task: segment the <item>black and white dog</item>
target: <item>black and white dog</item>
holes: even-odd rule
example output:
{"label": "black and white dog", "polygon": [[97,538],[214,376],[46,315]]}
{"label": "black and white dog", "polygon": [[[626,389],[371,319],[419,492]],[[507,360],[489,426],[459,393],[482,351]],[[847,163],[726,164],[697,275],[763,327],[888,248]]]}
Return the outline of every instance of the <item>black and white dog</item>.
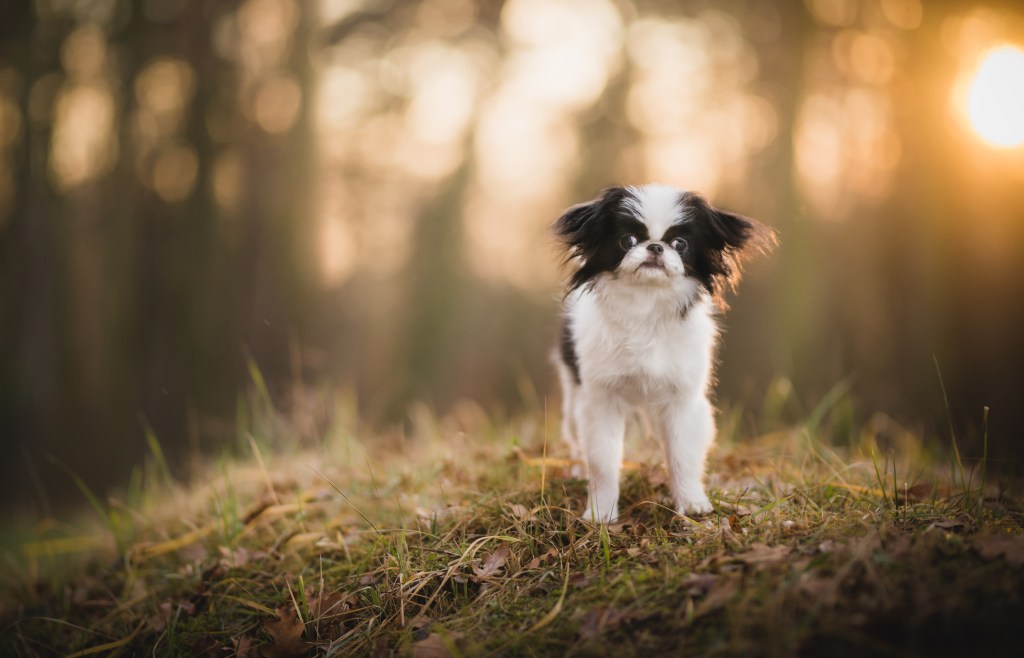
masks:
{"label": "black and white dog", "polygon": [[715,311],[724,308],[723,289],[738,282],[738,255],[752,247],[764,250],[774,242],[774,231],[751,219],[715,209],[702,196],[663,185],[607,188],[596,200],[569,208],[553,227],[568,251],[568,260],[575,265],[564,301],[564,326],[556,359],[563,390],[562,437],[569,443],[573,458],[586,465],[589,495],[584,518],[605,523],[618,517],[619,477],[627,418],[634,407],[644,408],[663,440],[672,492],[678,514],[703,514],[713,510],[702,483],[706,457],[716,432],[713,408],[709,399],[718,329]]}

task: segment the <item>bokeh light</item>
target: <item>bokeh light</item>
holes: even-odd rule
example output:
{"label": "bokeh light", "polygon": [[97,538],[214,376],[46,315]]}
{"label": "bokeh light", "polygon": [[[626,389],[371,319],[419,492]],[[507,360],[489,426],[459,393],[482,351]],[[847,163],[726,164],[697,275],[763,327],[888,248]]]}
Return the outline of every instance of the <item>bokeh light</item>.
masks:
{"label": "bokeh light", "polygon": [[973,77],[966,99],[966,110],[972,129],[989,145],[1004,148],[1012,148],[1024,144],[1024,50],[1015,46],[1007,45],[992,49],[983,56],[981,63]]}

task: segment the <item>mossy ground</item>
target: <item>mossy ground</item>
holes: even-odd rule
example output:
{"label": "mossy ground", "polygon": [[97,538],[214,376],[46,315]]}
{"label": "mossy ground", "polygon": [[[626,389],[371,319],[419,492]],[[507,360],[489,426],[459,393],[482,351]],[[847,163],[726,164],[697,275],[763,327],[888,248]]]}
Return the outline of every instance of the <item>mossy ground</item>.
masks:
{"label": "mossy ground", "polygon": [[709,470],[714,513],[692,520],[673,515],[663,471],[641,428],[628,449],[620,523],[602,527],[580,521],[586,483],[571,477],[549,417],[494,423],[473,406],[466,406],[441,421],[418,409],[409,434],[371,435],[342,412],[329,428],[298,440],[290,420],[268,412],[243,443],[248,454],[198,466],[187,483],[172,482],[160,458],[120,497],[92,501],[94,521],[43,521],[6,551],[0,651],[3,655],[411,656],[962,655],[1021,655],[1020,622],[1024,617],[1024,511],[1013,482],[985,481],[981,467],[933,456],[908,432],[864,430],[838,448],[827,412],[800,426],[744,438],[727,416]]}

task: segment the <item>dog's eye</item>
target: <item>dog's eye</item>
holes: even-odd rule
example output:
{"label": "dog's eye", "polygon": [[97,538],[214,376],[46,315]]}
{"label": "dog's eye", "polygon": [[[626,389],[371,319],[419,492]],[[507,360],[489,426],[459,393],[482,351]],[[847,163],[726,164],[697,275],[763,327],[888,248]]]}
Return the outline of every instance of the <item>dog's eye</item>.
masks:
{"label": "dog's eye", "polygon": [[688,249],[688,244],[686,240],[682,238],[677,237],[672,239],[669,243],[672,249],[680,252],[684,252]]}
{"label": "dog's eye", "polygon": [[637,237],[631,234],[627,234],[620,239],[620,245],[623,249],[628,250],[637,245],[639,241]]}

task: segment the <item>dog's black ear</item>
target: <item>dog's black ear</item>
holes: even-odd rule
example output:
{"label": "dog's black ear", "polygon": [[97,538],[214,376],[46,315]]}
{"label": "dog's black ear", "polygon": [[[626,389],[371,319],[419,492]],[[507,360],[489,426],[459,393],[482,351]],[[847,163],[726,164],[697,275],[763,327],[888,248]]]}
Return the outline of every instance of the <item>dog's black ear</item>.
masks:
{"label": "dog's black ear", "polygon": [[554,232],[560,239],[568,244],[572,244],[581,234],[584,227],[595,219],[595,210],[598,200],[596,199],[591,201],[573,206],[566,210],[553,226]]}
{"label": "dog's black ear", "polygon": [[687,193],[682,201],[697,222],[699,246],[695,254],[694,270],[721,307],[726,308],[722,287],[734,288],[740,279],[740,259],[751,252],[768,252],[777,242],[775,231],[752,218],[714,208],[699,194]]}
{"label": "dog's black ear", "polygon": [[627,194],[623,187],[609,187],[604,190],[594,200],[570,207],[555,223],[553,227],[555,233],[573,252],[573,256],[586,256],[586,252],[599,240],[607,224],[605,220]]}
{"label": "dog's black ear", "polygon": [[568,290],[571,291],[591,281],[602,272],[613,270],[621,260],[623,253],[614,243],[615,216],[622,206],[622,202],[630,193],[623,187],[608,187],[595,200],[569,208],[555,223],[552,230],[567,248],[566,259],[567,264],[578,259],[577,268],[570,278]]}

